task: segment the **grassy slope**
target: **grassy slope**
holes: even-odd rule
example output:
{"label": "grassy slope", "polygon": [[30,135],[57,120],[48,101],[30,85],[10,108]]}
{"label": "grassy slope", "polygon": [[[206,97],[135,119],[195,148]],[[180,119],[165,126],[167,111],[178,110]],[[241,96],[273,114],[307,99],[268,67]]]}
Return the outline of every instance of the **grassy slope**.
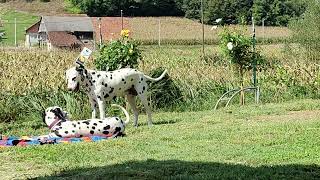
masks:
{"label": "grassy slope", "polygon": [[3,22],[3,27],[0,27],[0,31],[4,30],[6,34],[3,40],[0,44],[14,45],[15,41],[15,27],[14,23],[16,17],[17,27],[17,43],[21,45],[23,45],[25,40],[25,29],[29,27],[40,19],[39,18],[38,16],[27,13],[22,12],[18,12],[9,10],[6,10],[0,13],[0,17]]}
{"label": "grassy slope", "polygon": [[[81,179],[92,178],[120,178],[149,179],[172,178],[239,179],[315,179],[320,178],[319,138],[320,132],[320,123],[319,118],[320,100],[304,100],[280,104],[268,104],[256,106],[252,105],[240,108],[236,107],[215,111],[175,113],[158,113],[154,115],[155,124],[151,129],[145,125],[146,119],[144,115],[140,121],[143,125],[136,129],[130,124],[127,130],[127,137],[103,142],[53,145],[22,148],[20,147],[6,148],[2,149],[0,154],[1,174],[6,178],[18,177],[22,178],[31,177],[39,177],[50,178],[57,177]],[[5,133],[20,132],[16,135],[25,135],[29,131],[34,131],[30,126],[23,130],[17,127]],[[34,132],[43,133],[46,128],[42,127]],[[40,118],[36,124],[41,123]]]}

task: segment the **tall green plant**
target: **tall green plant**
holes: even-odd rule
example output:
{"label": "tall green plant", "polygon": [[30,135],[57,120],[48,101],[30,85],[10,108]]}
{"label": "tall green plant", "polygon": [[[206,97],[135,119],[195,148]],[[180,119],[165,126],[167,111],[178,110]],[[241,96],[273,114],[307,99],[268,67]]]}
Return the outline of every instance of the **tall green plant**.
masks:
{"label": "tall green plant", "polygon": [[[241,88],[242,89],[243,89],[244,83],[244,76],[245,72],[253,69],[253,64],[255,58],[257,61],[257,65],[261,65],[264,61],[262,57],[259,53],[255,52],[253,52],[252,45],[252,41],[250,37],[245,35],[243,34],[245,33],[237,32],[232,32],[228,29],[224,29],[219,35],[220,36],[220,40],[219,47],[223,55],[230,61],[239,77],[239,84]],[[241,93],[241,98],[240,100],[241,104],[244,104],[244,94],[242,90]]]}
{"label": "tall green plant", "polygon": [[98,58],[94,61],[95,65],[98,70],[110,71],[126,67],[136,68],[137,67],[139,62],[142,58],[140,48],[139,50],[137,42],[130,38],[129,37],[129,30],[122,30],[120,39],[111,42],[102,46],[99,52],[99,54]]}

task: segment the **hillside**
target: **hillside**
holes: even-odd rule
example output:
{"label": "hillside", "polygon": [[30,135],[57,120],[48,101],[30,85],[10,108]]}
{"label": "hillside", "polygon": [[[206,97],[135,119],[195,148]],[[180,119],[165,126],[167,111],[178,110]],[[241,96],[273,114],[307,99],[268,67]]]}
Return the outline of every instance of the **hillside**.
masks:
{"label": "hillside", "polygon": [[3,10],[15,10],[21,12],[25,12],[37,15],[51,15],[64,14],[68,13],[66,9],[67,9],[67,3],[65,3],[65,0],[53,0],[49,2],[40,2],[39,0],[35,0],[30,2],[28,2],[25,0],[11,0],[11,1],[4,3],[0,3],[0,12],[3,12]]}

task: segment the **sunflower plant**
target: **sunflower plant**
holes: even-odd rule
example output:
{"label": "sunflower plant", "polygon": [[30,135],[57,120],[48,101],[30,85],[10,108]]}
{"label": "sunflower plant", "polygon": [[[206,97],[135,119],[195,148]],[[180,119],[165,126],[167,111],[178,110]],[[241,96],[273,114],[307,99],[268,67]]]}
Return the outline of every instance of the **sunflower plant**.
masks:
{"label": "sunflower plant", "polygon": [[107,71],[111,71],[122,68],[128,67],[132,68],[136,68],[138,65],[140,60],[142,60],[141,52],[139,48],[138,49],[138,44],[131,38],[130,37],[130,31],[128,30],[122,30],[120,34],[121,35],[119,39],[110,42],[106,44],[103,44],[99,51],[99,56],[95,59],[94,63],[97,69],[100,70]]}

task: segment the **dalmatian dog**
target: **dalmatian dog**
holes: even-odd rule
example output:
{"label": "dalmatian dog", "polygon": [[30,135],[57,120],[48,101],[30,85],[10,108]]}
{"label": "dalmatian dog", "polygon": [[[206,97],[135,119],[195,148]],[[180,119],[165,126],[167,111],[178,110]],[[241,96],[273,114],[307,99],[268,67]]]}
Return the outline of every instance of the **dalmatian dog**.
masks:
{"label": "dalmatian dog", "polygon": [[46,109],[43,115],[43,119],[44,123],[48,126],[51,131],[50,135],[41,136],[40,139],[46,138],[59,137],[73,137],[94,136],[92,135],[101,136],[106,136],[110,138],[118,137],[124,135],[125,126],[129,121],[129,115],[127,111],[121,106],[112,103],[112,106],[120,108],[126,116],[126,120],[124,121],[118,117],[108,117],[102,120],[100,119],[93,119],[74,121],[70,121],[67,112],[62,110],[59,106],[50,107]]}
{"label": "dalmatian dog", "polygon": [[66,71],[67,88],[72,91],[78,91],[80,88],[84,90],[89,97],[89,100],[91,104],[92,112],[92,118],[96,118],[96,113],[99,109],[100,119],[105,119],[105,108],[106,102],[110,102],[113,98],[121,96],[126,97],[133,111],[134,115],[134,126],[137,127],[138,125],[138,110],[136,106],[135,100],[135,96],[138,96],[145,108],[146,112],[148,116],[148,125],[151,126],[152,124],[151,110],[148,104],[147,95],[147,90],[148,88],[147,81],[153,81],[155,82],[161,80],[165,75],[167,71],[166,70],[157,78],[153,78],[146,75],[138,70],[129,68],[125,68],[113,71],[100,71],[90,70],[85,69],[83,65],[79,64],[71,68]]}

